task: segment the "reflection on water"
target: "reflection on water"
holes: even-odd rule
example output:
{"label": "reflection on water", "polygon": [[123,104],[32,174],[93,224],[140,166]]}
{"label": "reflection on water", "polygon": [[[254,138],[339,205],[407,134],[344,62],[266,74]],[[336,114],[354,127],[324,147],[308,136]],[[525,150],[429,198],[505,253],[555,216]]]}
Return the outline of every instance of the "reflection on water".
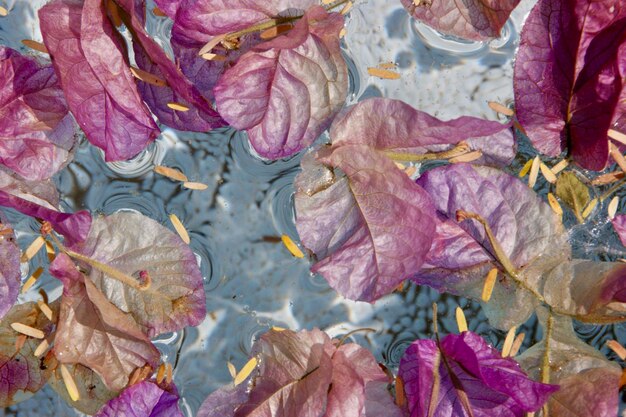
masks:
{"label": "reflection on water", "polygon": [[[200,327],[158,337],[157,345],[167,360],[176,364],[174,377],[182,395],[184,410],[191,417],[206,395],[231,379],[225,363],[230,360],[239,368],[245,363],[254,339],[273,325],[295,329],[319,327],[336,336],[363,327],[376,329],[376,333],[357,333],[351,338],[372,350],[381,361],[394,368],[411,340],[431,336],[432,302],[439,302],[441,334],[456,331],[454,309],[460,304],[468,315],[470,329],[484,335],[491,344],[501,346],[505,334],[489,328],[477,303],[438,294],[434,290],[409,285],[404,293],[394,293],[372,305],[347,301],[330,289],[323,278],[308,273],[309,261],[294,259],[282,245],[270,238],[284,233],[296,238],[292,198],[292,181],[298,170],[299,156],[271,163],[254,156],[244,135],[225,129],[206,134],[182,133],[166,129],[156,143],[131,162],[105,164],[99,151],[82,143],[75,160],[57,179],[67,209],[87,209],[108,214],[121,209],[134,209],[170,227],[167,215],[175,212],[189,231],[205,281],[209,314]],[[504,103],[512,102],[512,62],[523,18],[534,2],[524,0],[505,29],[503,37],[488,43],[468,43],[442,36],[409,18],[397,0],[358,1],[346,23],[345,52],[350,68],[351,86],[350,103],[372,96],[397,98],[445,119],[465,114],[498,119],[486,104],[490,99]],[[576,255],[605,260],[626,257],[623,249],[608,226],[603,206],[587,225],[571,228]],[[20,39],[40,40],[34,12],[45,1],[7,0],[10,16],[0,20],[0,43],[25,51]],[[77,415],[47,387],[31,400],[11,408],[4,414],[24,417]],[[579,336],[609,354],[603,343],[616,338],[626,345],[626,327],[577,325]],[[208,184],[206,191],[191,191],[151,171],[154,164],[162,164],[183,170],[190,179]],[[395,61],[401,80],[381,80],[368,76],[366,68],[387,61]],[[10,218],[21,232],[19,242],[26,246],[38,228],[36,223],[12,213]],[[152,17],[148,29],[160,39],[166,39],[172,23]],[[526,332],[525,348],[542,338],[533,318],[520,331]],[[525,144],[511,170],[516,172],[533,153]],[[53,294],[61,294],[54,280],[45,278],[40,285]],[[549,184],[541,183],[536,189],[547,194]],[[571,227],[573,219],[565,218]]]}

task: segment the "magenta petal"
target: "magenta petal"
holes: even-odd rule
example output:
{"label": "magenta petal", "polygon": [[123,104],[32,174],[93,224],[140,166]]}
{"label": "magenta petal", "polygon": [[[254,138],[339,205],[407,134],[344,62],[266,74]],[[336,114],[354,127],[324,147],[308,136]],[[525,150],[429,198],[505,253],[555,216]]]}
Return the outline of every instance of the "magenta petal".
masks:
{"label": "magenta petal", "polygon": [[1,215],[0,218],[0,255],[0,292],[0,319],[2,319],[16,302],[21,286],[21,274],[20,263],[21,251],[19,246],[17,245],[15,236],[11,227]]}
{"label": "magenta petal", "polygon": [[[542,384],[529,379],[516,362],[511,358],[503,358],[499,351],[487,345],[481,337],[471,332],[464,332],[459,335],[453,334],[446,336],[438,347],[436,342],[431,340],[418,340],[412,343],[406,351],[400,363],[399,374],[404,383],[411,417],[427,417],[430,408],[435,410],[433,415],[443,415],[466,416],[458,391],[463,390],[467,396],[473,414],[477,417],[503,417],[508,416],[523,417],[526,412],[538,411],[552,393],[558,390],[558,386]],[[434,390],[438,391],[437,404],[431,404]],[[434,377],[437,372],[440,378]]]}
{"label": "magenta petal", "polygon": [[219,112],[230,125],[240,130],[247,130],[253,148],[263,157],[274,159],[290,156],[311,144],[328,126],[345,101],[348,86],[347,69],[339,47],[339,33],[343,26],[343,16],[336,13],[329,14],[320,7],[313,7],[299,20],[291,31],[243,55],[234,67],[228,69],[220,79],[214,90]]}
{"label": "magenta petal", "polygon": [[26,215],[50,222],[56,232],[64,236],[68,245],[74,244],[85,240],[89,232],[91,225],[91,216],[89,212],[85,210],[74,213],[62,213],[58,211],[50,209],[0,190],[0,205],[17,210]]}
{"label": "magenta petal", "polygon": [[203,402],[196,416],[197,417],[234,417],[236,410],[241,404],[245,403],[248,397],[248,388],[246,383],[242,383],[236,387],[232,385],[225,386],[210,394]]}
{"label": "magenta petal", "polygon": [[3,81],[0,87],[0,162],[27,180],[41,180],[49,178],[63,167],[71,157],[76,140],[75,131],[76,127],[72,117],[68,115],[68,108],[61,88],[51,65],[40,65],[35,58],[21,55],[16,51],[0,46],[0,77]]}
{"label": "magenta petal", "polygon": [[586,169],[603,170],[608,160],[608,143],[607,132],[618,115],[619,100],[624,88],[623,75],[620,71],[620,62],[626,61],[626,8],[622,3],[611,0],[592,1],[586,0],[541,0],[530,13],[522,32],[520,46],[515,65],[514,84],[517,117],[536,148],[544,154],[556,157],[566,145],[577,163]]}
{"label": "magenta petal", "polygon": [[333,146],[351,145],[366,145],[379,150],[400,153],[423,154],[429,152],[440,152],[449,150],[461,142],[465,142],[471,150],[481,151],[483,156],[474,163],[501,166],[509,165],[515,157],[516,147],[510,124],[505,124],[467,116],[447,121],[443,121],[421,111],[415,109],[402,101],[382,98],[371,98],[363,101],[350,108],[335,119],[330,132]]}
{"label": "magenta petal", "polygon": [[[365,146],[348,145],[337,148],[329,155],[318,156],[318,162],[313,161],[312,155],[306,155],[302,163],[303,171],[296,180],[296,195],[297,229],[304,245],[315,253],[319,260],[312,268],[313,272],[321,273],[333,288],[347,298],[372,302],[389,293],[403,281],[418,272],[430,248],[435,228],[434,209],[428,195],[391,161],[380,153]],[[346,176],[340,176],[340,171],[331,172],[327,166],[340,169]]]}
{"label": "magenta petal", "polygon": [[160,133],[150,113],[141,99],[135,83],[121,51],[121,46],[105,13],[103,3],[98,0],[54,0],[39,10],[41,29],[46,46],[52,57],[54,66],[59,77],[70,109],[91,143],[103,149],[107,161],[123,160],[132,158],[145,148]]}
{"label": "magenta petal", "polygon": [[143,381],[127,388],[117,397],[109,401],[94,417],[185,417],[178,405],[178,395],[163,389],[151,381]]}
{"label": "magenta petal", "polygon": [[622,244],[622,245],[626,246],[626,215],[617,215],[611,222]]}
{"label": "magenta petal", "polygon": [[421,5],[416,6],[413,0],[401,0],[403,5],[413,17],[425,23],[440,32],[445,34],[478,41],[498,37],[510,14],[520,2],[520,0],[473,0],[455,1],[421,0]]}
{"label": "magenta petal", "polygon": [[[158,44],[146,31],[144,27],[144,17],[139,12],[143,3],[131,0],[120,1],[121,6],[130,14],[134,40],[133,46],[139,67],[165,80],[169,84],[165,87],[154,86],[141,81],[139,83],[142,96],[161,122],[171,127],[182,130],[205,132],[212,129],[225,126],[224,122],[207,99],[200,92],[183,73],[176,63],[172,61]],[[181,104],[190,109],[187,111],[180,111],[169,108],[167,104],[172,102]]]}

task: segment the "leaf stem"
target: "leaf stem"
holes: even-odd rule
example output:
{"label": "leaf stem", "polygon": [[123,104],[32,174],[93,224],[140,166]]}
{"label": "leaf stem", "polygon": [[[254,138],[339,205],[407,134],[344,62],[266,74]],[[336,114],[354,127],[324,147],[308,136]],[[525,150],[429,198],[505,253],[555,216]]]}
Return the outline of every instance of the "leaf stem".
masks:
{"label": "leaf stem", "polygon": [[453,148],[447,151],[437,152],[433,152],[421,154],[386,151],[383,153],[390,159],[397,162],[417,162],[431,160],[444,160],[460,156],[469,152],[470,148],[466,143],[462,141]]}
{"label": "leaf stem", "polygon": [[[542,383],[546,384],[550,384],[550,340],[552,336],[553,328],[553,323],[554,319],[553,317],[552,310],[549,310],[547,319],[546,323],[544,339],[545,339],[545,347],[543,356],[542,360],[541,371],[541,379]],[[543,416],[549,416],[548,402],[543,407]]]}
{"label": "leaf stem", "polygon": [[342,337],[339,341],[338,347],[339,346],[343,345],[343,344],[347,338],[356,333],[361,332],[368,332],[366,333],[372,332],[376,332],[376,329],[370,328],[360,328],[349,332]]}
{"label": "leaf stem", "polygon": [[50,234],[55,244],[59,249],[62,252],[72,258],[83,262],[128,286],[138,290],[145,290],[149,288],[151,284],[151,279],[147,271],[141,275],[145,282],[142,282],[132,277],[117,269],[93,259],[81,254],[68,249],[64,246],[54,234]]}
{"label": "leaf stem", "polygon": [[623,179],[619,181],[606,191],[599,197],[599,201],[601,202],[608,198],[609,197],[626,183],[626,178]]}

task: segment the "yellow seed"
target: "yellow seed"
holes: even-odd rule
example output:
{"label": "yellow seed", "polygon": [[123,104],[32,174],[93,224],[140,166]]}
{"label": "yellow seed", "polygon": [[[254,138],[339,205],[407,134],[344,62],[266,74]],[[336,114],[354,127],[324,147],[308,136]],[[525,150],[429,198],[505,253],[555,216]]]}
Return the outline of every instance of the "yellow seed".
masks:
{"label": "yellow seed", "polygon": [[529,170],[530,171],[533,160],[528,160],[522,168],[518,174],[520,178],[521,178],[528,174]]}
{"label": "yellow seed", "polygon": [[182,223],[176,215],[172,213],[172,214],[169,215],[170,220],[178,234],[185,243],[188,244],[190,243],[190,239],[189,235],[187,231]]}
{"label": "yellow seed", "polygon": [[610,142],[609,145],[609,153],[615,162],[617,163],[621,170],[626,172],[626,160],[622,154],[619,150],[614,144]]}
{"label": "yellow seed", "polygon": [[166,370],[166,374],[165,381],[168,383],[166,384],[171,384],[171,383],[173,379],[173,369],[171,364],[167,363],[166,364],[165,368]]}
{"label": "yellow seed", "polygon": [[379,68],[372,67],[368,67],[367,70],[369,74],[369,75],[377,77],[383,79],[388,79],[393,80],[401,78],[401,75],[397,72]]}
{"label": "yellow seed", "polygon": [[237,374],[237,372],[235,367],[229,360],[227,363],[227,367],[230,374],[233,379],[234,380]]}
{"label": "yellow seed", "polygon": [[25,39],[21,41],[24,45],[31,49],[44,53],[48,54],[48,51],[44,44],[33,40]]}
{"label": "yellow seed", "polygon": [[287,330],[286,328],[276,326],[272,326],[271,330],[275,331],[280,332]]}
{"label": "yellow seed", "polygon": [[69,395],[72,401],[78,401],[80,398],[79,392],[77,388],[76,384],[72,376],[67,368],[63,363],[60,367],[62,377],[66,388]]}
{"label": "yellow seed", "polygon": [[596,206],[598,202],[598,200],[597,198],[593,198],[585,208],[581,214],[582,214],[583,219],[586,219],[591,213]]}
{"label": "yellow seed", "polygon": [[292,255],[297,258],[304,258],[304,254],[302,251],[293,241],[288,235],[283,234],[281,237],[282,242]]}
{"label": "yellow seed", "polygon": [[237,375],[235,376],[234,381],[234,386],[237,386],[244,382],[256,367],[257,365],[257,361],[256,357],[254,357],[248,361]]}
{"label": "yellow seed", "polygon": [[511,349],[515,338],[516,331],[516,327],[514,325],[508,332],[505,339],[502,350],[502,357],[506,357],[510,356]]}
{"label": "yellow seed", "polygon": [[131,66],[130,69],[131,72],[134,77],[149,84],[156,86],[163,87],[167,86],[167,82],[163,79],[155,75],[141,69]]}
{"label": "yellow seed", "polygon": [[540,161],[538,156],[537,156],[533,159],[532,163],[529,176],[528,184],[530,188],[534,188],[534,187],[536,183],[539,171],[540,165]]}
{"label": "yellow seed", "polygon": [[17,332],[37,339],[43,339],[45,335],[43,331],[21,323],[16,322],[9,325]]}
{"label": "yellow seed", "polygon": [[33,353],[35,357],[41,357],[49,347],[49,343],[45,338],[37,347]]}
{"label": "yellow seed", "polygon": [[520,349],[525,337],[525,333],[522,333],[518,334],[514,341],[508,356],[512,357],[516,356]]}
{"label": "yellow seed", "polygon": [[167,105],[169,108],[174,110],[179,111],[185,112],[190,110],[190,108],[180,103],[176,102],[168,102]]}
{"label": "yellow seed", "polygon": [[618,342],[614,340],[610,340],[605,344],[615,353],[616,353],[621,360],[626,360],[626,348],[625,348]]}
{"label": "yellow seed", "polygon": [[383,62],[378,65],[379,68],[384,69],[394,69],[396,66],[396,64],[392,62]]}
{"label": "yellow seed", "polygon": [[608,137],[614,140],[623,144],[626,144],[626,134],[620,132],[609,128],[608,133]]}
{"label": "yellow seed", "polygon": [[498,268],[492,268],[488,273],[486,277],[482,292],[482,296],[481,297],[484,302],[488,302],[490,300],[493,290],[497,278],[498,272]]}
{"label": "yellow seed", "polygon": [[162,17],[167,17],[167,14],[157,7],[154,7],[152,11],[155,16]]}
{"label": "yellow seed", "polygon": [[324,5],[328,5],[334,2],[334,0],[322,0],[322,2]]}
{"label": "yellow seed", "polygon": [[566,168],[569,164],[567,160],[563,159],[551,168],[551,171],[556,175]]}
{"label": "yellow seed", "polygon": [[474,161],[478,159],[482,156],[482,152],[480,150],[476,150],[471,152],[455,157],[449,159],[449,162],[452,163],[471,162]]}
{"label": "yellow seed", "polygon": [[626,177],[626,173],[619,171],[613,171],[615,172],[610,172],[606,174],[603,174],[593,179],[591,182],[592,185],[604,185],[612,183],[617,181]]}
{"label": "yellow seed", "polygon": [[4,7],[0,6],[0,16],[4,17],[8,15],[8,10]]}
{"label": "yellow seed", "polygon": [[41,300],[38,300],[37,303],[39,308],[49,321],[53,322],[53,313],[48,304]]}
{"label": "yellow seed", "polygon": [[504,115],[510,117],[514,115],[514,111],[504,105],[497,102],[489,101],[488,104],[489,107],[496,112]]}
{"label": "yellow seed", "polygon": [[22,255],[21,260],[21,262],[26,262],[33,258],[42,247],[44,246],[45,242],[44,238],[42,236],[38,236],[29,246],[26,250]]}
{"label": "yellow seed", "polygon": [[547,196],[549,204],[552,209],[557,215],[562,216],[563,214],[563,210],[555,196],[551,193],[548,193],[548,196]]}
{"label": "yellow seed", "polygon": [[456,318],[458,329],[460,333],[467,331],[468,329],[466,318],[463,311],[460,307],[456,307]]}
{"label": "yellow seed", "polygon": [[156,381],[159,385],[164,379],[165,377],[165,366],[162,362],[158,368],[156,377]]}
{"label": "yellow seed", "polygon": [[339,37],[342,38],[344,37],[346,33],[346,29],[344,28],[342,28],[339,34]]}
{"label": "yellow seed", "polygon": [[620,197],[617,196],[613,197],[608,206],[608,215],[609,219],[613,220],[616,214],[619,203],[619,198]]}
{"label": "yellow seed", "polygon": [[38,267],[35,271],[28,279],[24,284],[21,291],[22,293],[23,294],[27,292],[41,275],[43,271],[43,267]]}
{"label": "yellow seed", "polygon": [[180,171],[176,169],[164,166],[158,165],[154,167],[155,172],[159,174],[167,177],[171,179],[179,181],[184,182],[188,181],[188,178]]}
{"label": "yellow seed", "polygon": [[184,182],[183,185],[184,188],[195,190],[205,190],[209,187],[206,184],[198,182]]}
{"label": "yellow seed", "polygon": [[548,166],[541,162],[540,165],[540,169],[543,175],[546,179],[548,182],[553,184],[556,183],[557,179],[555,175]]}
{"label": "yellow seed", "polygon": [[202,54],[201,57],[206,60],[213,61],[225,61],[226,59],[226,57],[225,56],[213,53],[204,53],[206,54]]}
{"label": "yellow seed", "polygon": [[345,5],[340,12],[340,14],[344,15],[348,13],[352,8],[353,7],[353,3],[352,1],[348,1]]}

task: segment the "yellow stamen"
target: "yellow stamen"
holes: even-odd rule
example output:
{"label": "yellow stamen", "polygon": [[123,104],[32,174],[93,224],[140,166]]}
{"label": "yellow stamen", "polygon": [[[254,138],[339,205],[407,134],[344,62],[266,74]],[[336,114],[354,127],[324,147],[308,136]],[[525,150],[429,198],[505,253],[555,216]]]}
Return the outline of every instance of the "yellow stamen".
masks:
{"label": "yellow stamen", "polygon": [[492,268],[488,273],[485,280],[481,297],[484,302],[488,302],[490,300],[497,277],[498,273],[497,268]]}
{"label": "yellow stamen", "polygon": [[299,258],[304,258],[305,255],[302,251],[293,241],[288,235],[282,234],[281,239],[284,245],[294,257]]}
{"label": "yellow stamen", "polygon": [[182,240],[187,244],[191,243],[190,242],[190,238],[188,233],[184,226],[180,220],[176,215],[172,213],[172,214],[169,215],[170,220],[176,231],[179,235]]}
{"label": "yellow stamen", "polygon": [[237,386],[244,382],[256,367],[258,362],[255,356],[249,360],[235,377],[234,380],[234,386]]}
{"label": "yellow stamen", "polygon": [[456,318],[458,329],[460,333],[467,331],[468,331],[468,328],[466,318],[463,311],[460,307],[456,307]]}

